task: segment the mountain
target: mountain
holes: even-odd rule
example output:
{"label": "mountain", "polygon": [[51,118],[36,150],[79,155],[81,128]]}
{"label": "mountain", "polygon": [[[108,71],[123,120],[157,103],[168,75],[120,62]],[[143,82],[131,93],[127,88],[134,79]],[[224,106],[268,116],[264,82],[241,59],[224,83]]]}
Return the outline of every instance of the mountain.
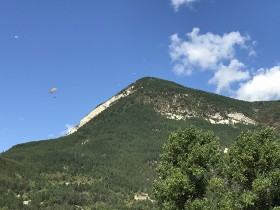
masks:
{"label": "mountain", "polygon": [[152,183],[156,175],[155,169],[157,165],[163,144],[167,141],[169,133],[180,128],[184,128],[190,125],[195,125],[203,130],[212,130],[218,136],[223,147],[228,147],[242,131],[258,129],[263,126],[273,126],[279,134],[280,129],[279,118],[280,101],[260,102],[246,102],[190,88],[168,81],[150,77],[146,77],[136,81],[85,116],[77,126],[65,136],[56,139],[25,143],[14,146],[9,150],[0,154],[0,208],[5,209],[157,209],[156,204],[153,200]]}

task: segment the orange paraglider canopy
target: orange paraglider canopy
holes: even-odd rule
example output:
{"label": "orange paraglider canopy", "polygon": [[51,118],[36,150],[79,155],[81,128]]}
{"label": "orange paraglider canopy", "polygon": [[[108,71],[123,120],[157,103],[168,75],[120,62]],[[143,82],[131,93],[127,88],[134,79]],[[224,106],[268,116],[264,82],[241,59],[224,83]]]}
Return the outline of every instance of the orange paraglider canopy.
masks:
{"label": "orange paraglider canopy", "polygon": [[52,88],[50,91],[51,94],[58,89],[56,88]]}

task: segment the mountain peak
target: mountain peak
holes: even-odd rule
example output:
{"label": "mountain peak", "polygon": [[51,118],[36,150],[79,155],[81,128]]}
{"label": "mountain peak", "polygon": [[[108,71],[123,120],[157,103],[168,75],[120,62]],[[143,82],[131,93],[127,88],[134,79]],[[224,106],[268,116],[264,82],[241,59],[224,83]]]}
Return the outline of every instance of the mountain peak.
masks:
{"label": "mountain peak", "polygon": [[150,89],[148,90],[154,89],[165,88],[170,86],[170,84],[181,86],[177,84],[166,80],[165,80],[153,77],[147,77],[149,76],[138,79],[135,83],[133,83],[105,102],[99,105],[83,118],[79,121],[81,122],[66,134],[67,135],[68,135],[72,134],[92,119],[108,108],[114,103],[120,99],[129,95],[133,93],[138,89]]}
{"label": "mountain peak", "polygon": [[[175,120],[186,120],[192,118],[202,118],[211,123],[212,124],[234,124],[239,123],[256,125],[257,124],[250,113],[243,113],[239,106],[240,101],[222,96],[186,87],[170,81],[152,77],[142,77],[105,102],[95,108],[81,120],[79,124],[66,134],[69,135],[75,132],[85,124],[118,101],[120,99],[128,96],[133,93],[137,92],[135,99],[138,103],[142,103],[150,105],[153,107],[154,111],[167,118]],[[246,102],[242,102],[242,106],[246,105]]]}
{"label": "mountain peak", "polygon": [[[265,113],[265,110],[260,111],[263,107],[267,106],[265,102],[247,102],[199,90],[186,87],[176,83],[166,80],[153,77],[142,77],[105,102],[95,108],[81,120],[79,124],[70,131],[67,135],[74,133],[88,122],[115,104],[121,99],[130,96],[128,100],[122,102],[126,104],[123,111],[133,104],[141,104],[150,106],[156,113],[168,119],[175,120],[187,121],[191,119],[202,119],[211,124],[227,124],[235,127],[237,124],[250,125],[254,126],[260,124],[265,123],[266,119],[259,113]],[[279,126],[274,119],[270,119],[271,125],[275,125]],[[268,103],[271,105],[278,107],[278,103]],[[132,104],[131,101],[135,101]]]}

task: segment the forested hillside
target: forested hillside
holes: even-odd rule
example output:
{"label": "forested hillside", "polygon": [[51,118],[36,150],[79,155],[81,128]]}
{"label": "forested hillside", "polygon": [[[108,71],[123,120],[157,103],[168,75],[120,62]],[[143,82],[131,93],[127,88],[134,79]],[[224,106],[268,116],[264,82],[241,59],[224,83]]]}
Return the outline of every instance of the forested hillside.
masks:
{"label": "forested hillside", "polygon": [[[171,82],[149,77],[145,77],[127,87],[133,89],[133,93],[117,100],[110,106],[72,134],[56,139],[33,142],[17,145],[0,155],[0,208],[5,209],[153,209],[158,209],[154,199],[152,184],[157,175],[155,169],[158,163],[163,144],[167,142],[169,133],[178,129],[193,125],[203,130],[211,130],[218,136],[222,149],[232,144],[236,138],[242,131],[255,130],[267,125],[272,126],[279,130],[279,115],[277,111],[280,106],[280,102],[247,102],[233,99],[185,87]],[[142,195],[146,200],[137,200],[137,195]]]}

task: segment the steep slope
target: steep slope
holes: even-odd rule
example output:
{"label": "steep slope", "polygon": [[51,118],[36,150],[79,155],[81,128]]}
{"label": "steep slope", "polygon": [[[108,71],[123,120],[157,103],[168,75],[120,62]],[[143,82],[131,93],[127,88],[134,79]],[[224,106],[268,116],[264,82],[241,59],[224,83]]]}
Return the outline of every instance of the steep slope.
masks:
{"label": "steep slope", "polygon": [[[221,143],[225,147],[231,144],[237,135],[242,131],[249,129],[255,129],[268,123],[273,126],[278,126],[278,118],[274,113],[280,105],[279,101],[273,102],[245,102],[189,88],[168,81],[147,77],[137,81],[89,113],[69,135],[53,140],[32,142],[15,146],[0,156],[0,165],[2,169],[1,184],[5,186],[0,192],[0,196],[5,195],[7,200],[0,200],[0,206],[15,209],[83,209],[151,209],[155,207],[155,203],[149,200],[153,200],[152,189],[152,180],[156,177],[155,168],[163,145],[166,141],[170,132],[193,124],[205,130],[213,130],[220,138]],[[7,180],[11,174],[19,178],[15,181]],[[147,201],[135,200],[139,198],[149,198]],[[9,202],[13,199],[17,202]]]}
{"label": "steep slope", "polygon": [[75,132],[81,127],[92,119],[105,110],[114,103],[121,98],[125,97],[129,95],[134,92],[133,88],[135,88],[132,86],[125,89],[125,90],[115,96],[114,96],[107,101],[98,106],[91,112],[83,118],[77,126],[67,133],[67,135],[69,135]]}

